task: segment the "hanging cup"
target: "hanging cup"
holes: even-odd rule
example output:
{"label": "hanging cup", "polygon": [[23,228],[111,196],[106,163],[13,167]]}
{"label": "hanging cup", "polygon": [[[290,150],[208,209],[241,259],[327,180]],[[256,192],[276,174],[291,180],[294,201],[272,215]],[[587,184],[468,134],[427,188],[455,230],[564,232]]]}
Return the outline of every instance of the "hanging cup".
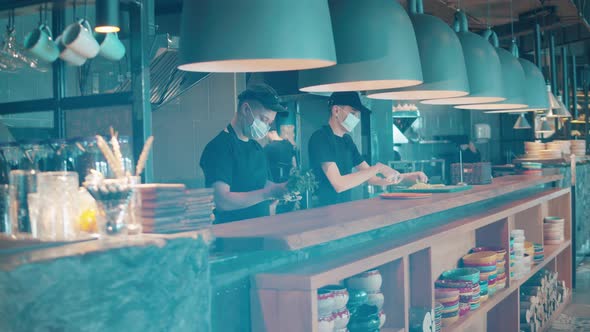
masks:
{"label": "hanging cup", "polygon": [[53,40],[51,31],[49,27],[43,24],[42,24],[34,30],[29,33],[25,39],[24,43],[25,49],[26,49],[37,58],[45,62],[52,63],[58,58],[59,54],[59,50],[56,44]]}
{"label": "hanging cup", "polygon": [[59,53],[59,57],[64,61],[69,64],[73,66],[82,66],[86,62],[86,58],[82,56],[70,49],[65,46],[62,42],[62,36],[60,36],[56,39],[56,43],[58,47]]}
{"label": "hanging cup", "polygon": [[118,61],[122,59],[125,54],[125,47],[118,37],[118,33],[108,33],[104,34],[102,33],[98,33],[94,35],[100,47],[99,55],[104,58],[113,61]]}
{"label": "hanging cup", "polygon": [[91,32],[91,28],[89,23],[86,19],[82,19],[77,22],[70,25],[65,29],[62,35],[62,42],[67,48],[88,59],[96,57],[100,50],[99,45]]}

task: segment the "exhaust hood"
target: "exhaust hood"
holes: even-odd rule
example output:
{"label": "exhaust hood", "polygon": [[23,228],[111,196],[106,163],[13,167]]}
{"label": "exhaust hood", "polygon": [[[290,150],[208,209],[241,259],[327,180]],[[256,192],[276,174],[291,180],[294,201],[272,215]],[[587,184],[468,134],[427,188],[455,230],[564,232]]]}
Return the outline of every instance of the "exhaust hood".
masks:
{"label": "exhaust hood", "polygon": [[[211,73],[190,72],[182,71],[177,68],[180,62],[178,46],[179,42],[179,38],[165,34],[155,36],[150,55],[151,60],[149,69],[150,71],[150,101],[152,105],[152,110],[154,111],[180,95],[207,77]],[[131,79],[127,79],[121,84],[117,90],[118,92],[131,90]]]}

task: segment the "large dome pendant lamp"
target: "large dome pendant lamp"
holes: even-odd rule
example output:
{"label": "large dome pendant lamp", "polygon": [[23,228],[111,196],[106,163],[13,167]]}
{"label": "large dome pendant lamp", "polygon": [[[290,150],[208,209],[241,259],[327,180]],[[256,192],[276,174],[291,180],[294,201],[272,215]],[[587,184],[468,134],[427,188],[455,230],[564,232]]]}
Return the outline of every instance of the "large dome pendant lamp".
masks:
{"label": "large dome pendant lamp", "polygon": [[503,109],[507,110],[522,109],[528,107],[525,98],[525,75],[522,67],[518,60],[518,51],[514,39],[511,48],[514,52],[512,53],[499,47],[499,43],[496,33],[490,29],[487,29],[484,34],[484,37],[491,37],[492,43],[495,48],[501,63],[501,69],[503,88],[505,92],[506,100],[501,102],[468,105],[458,105],[454,107],[458,109],[479,110],[498,110]]}
{"label": "large dome pendant lamp", "polygon": [[368,98],[394,100],[419,100],[441,98],[449,98],[465,96],[469,94],[469,86],[463,51],[459,39],[454,31],[442,20],[434,16],[424,14],[422,0],[409,0],[410,17],[415,31],[420,57],[424,82],[420,85],[412,87],[393,90],[387,90],[371,91],[367,93]]}
{"label": "large dome pendant lamp", "polygon": [[184,1],[181,22],[180,54],[181,58],[180,70],[200,72],[259,72],[297,70],[330,66],[337,63],[327,0],[200,0],[198,1]]}
{"label": "large dome pendant lamp", "polygon": [[515,113],[537,111],[545,110],[549,109],[550,105],[544,77],[542,73],[536,65],[525,59],[519,58],[518,60],[524,71],[525,77],[525,98],[527,105],[529,106],[523,109],[487,111],[486,113]]}
{"label": "large dome pendant lamp", "polygon": [[455,15],[457,34],[462,46],[468,78],[470,94],[464,97],[426,100],[422,101],[423,104],[438,105],[455,105],[499,102],[505,100],[501,74],[501,66],[499,57],[491,44],[486,40],[478,35],[468,31],[468,24],[466,16],[463,11],[458,11]]}
{"label": "large dome pendant lamp", "polygon": [[395,88],[417,85],[422,83],[422,72],[417,44],[413,26],[407,14],[401,5],[396,0],[373,0],[369,1],[349,0],[330,0],[329,4],[338,62],[336,66],[299,72],[299,87],[301,91],[314,93],[344,91],[362,91]]}

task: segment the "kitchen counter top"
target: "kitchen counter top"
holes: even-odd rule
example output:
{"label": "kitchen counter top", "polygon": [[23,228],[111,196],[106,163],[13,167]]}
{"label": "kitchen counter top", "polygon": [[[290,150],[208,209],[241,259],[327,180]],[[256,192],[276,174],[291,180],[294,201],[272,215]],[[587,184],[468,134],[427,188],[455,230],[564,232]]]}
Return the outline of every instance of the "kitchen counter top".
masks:
{"label": "kitchen counter top", "polygon": [[430,198],[414,200],[384,200],[377,198],[351,202],[268,217],[258,218],[213,226],[213,234],[219,240],[223,247],[230,250],[238,248],[252,250],[297,250],[334,241],[358,234],[371,231],[440,212],[487,200],[529,188],[553,183],[562,179],[562,175],[534,176],[507,176],[495,179],[493,184],[477,186],[470,190],[457,193],[434,194]]}

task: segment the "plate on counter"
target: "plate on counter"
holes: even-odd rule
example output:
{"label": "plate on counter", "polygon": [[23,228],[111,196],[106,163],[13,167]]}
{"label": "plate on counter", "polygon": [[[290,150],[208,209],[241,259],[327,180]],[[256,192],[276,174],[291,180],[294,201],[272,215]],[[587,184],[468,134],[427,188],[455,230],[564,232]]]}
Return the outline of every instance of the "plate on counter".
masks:
{"label": "plate on counter", "polygon": [[384,193],[379,196],[383,199],[399,200],[400,199],[419,199],[431,197],[433,195],[430,193],[412,193],[397,192],[393,193]]}
{"label": "plate on counter", "polygon": [[450,193],[464,191],[472,189],[471,185],[462,186],[454,185],[450,185],[448,186],[437,187],[427,188],[396,188],[391,190],[398,193]]}

